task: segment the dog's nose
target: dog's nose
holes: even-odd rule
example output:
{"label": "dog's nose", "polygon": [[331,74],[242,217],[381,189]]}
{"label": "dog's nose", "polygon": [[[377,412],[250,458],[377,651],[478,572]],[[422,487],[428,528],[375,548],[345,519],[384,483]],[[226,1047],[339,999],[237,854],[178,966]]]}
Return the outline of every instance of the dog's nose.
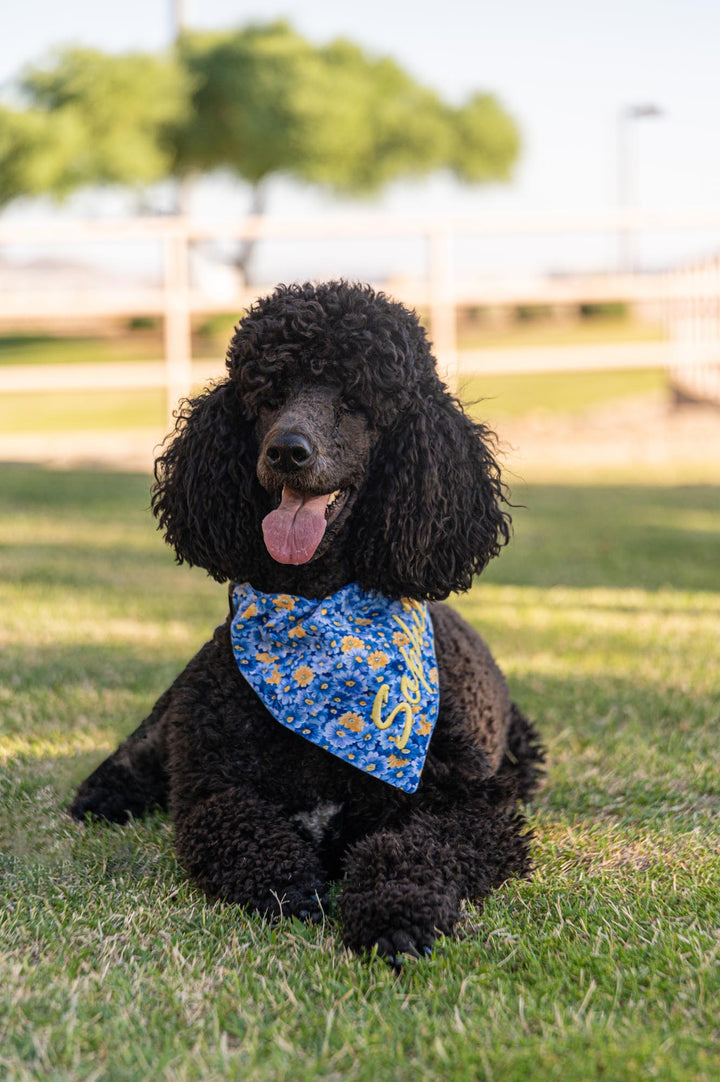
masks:
{"label": "dog's nose", "polygon": [[308,466],[314,461],[315,451],[306,437],[299,432],[291,431],[276,435],[268,445],[265,452],[266,461],[273,469],[285,472],[297,471]]}

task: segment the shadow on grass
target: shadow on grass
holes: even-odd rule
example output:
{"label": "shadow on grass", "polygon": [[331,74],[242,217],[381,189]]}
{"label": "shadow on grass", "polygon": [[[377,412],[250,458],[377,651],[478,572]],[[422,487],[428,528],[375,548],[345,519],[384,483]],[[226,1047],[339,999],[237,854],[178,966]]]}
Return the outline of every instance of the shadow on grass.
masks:
{"label": "shadow on grass", "polygon": [[[99,598],[97,642],[61,642],[31,649],[10,645],[1,664],[14,693],[35,699],[29,716],[47,715],[49,726],[75,728],[79,702],[86,717],[94,702],[102,706],[99,723],[123,736],[128,727],[113,729],[113,702],[142,702],[135,725],[226,613],[223,588],[208,582],[199,573],[162,565],[163,547],[130,552],[121,545],[93,543],[93,522],[120,527],[130,519],[141,522],[149,500],[147,475],[81,471],[59,472],[21,466],[4,469],[0,483],[0,514],[54,517],[78,524],[77,541],[62,545],[19,545],[7,550],[27,589],[37,586],[40,596],[52,583],[76,600],[91,622]],[[719,592],[720,489],[714,486],[580,485],[518,486],[513,497],[528,508],[515,510],[516,538],[477,586],[477,598],[481,604],[483,582],[544,590],[552,586]],[[595,673],[583,676],[567,669],[556,676],[532,672],[512,679],[516,700],[537,720],[549,746],[553,806],[583,807],[575,787],[591,786],[594,806],[600,806],[609,786],[623,786],[623,779],[651,778],[711,797],[718,792],[709,771],[720,767],[711,731],[719,704],[689,687]],[[115,641],[103,641],[102,620],[115,616],[139,623],[115,633]],[[183,644],[189,628],[200,629],[194,649]],[[162,635],[170,619],[180,628],[174,640]],[[21,712],[8,730],[17,734],[23,727]],[[47,728],[33,725],[33,735]]]}
{"label": "shadow on grass", "polygon": [[[170,681],[190,661],[186,646],[159,638],[153,642],[72,643],[32,648],[9,645],[4,648],[0,670],[16,694],[25,690],[33,693],[49,690],[62,692],[80,686],[91,687],[99,693],[127,689],[135,692],[147,690],[149,695],[164,680]],[[204,643],[198,642],[197,649]]]}
{"label": "shadow on grass", "polygon": [[[720,529],[720,486],[706,485],[671,486],[645,485],[519,485],[513,487],[514,512],[515,536],[510,546],[485,574],[490,582],[521,585],[601,585],[653,589],[667,585],[680,589],[720,589],[720,562],[716,556]],[[151,478],[141,473],[111,473],[90,470],[52,471],[28,465],[4,465],[0,487],[0,509],[7,515],[37,512],[58,514],[64,519],[78,521],[78,527],[87,520],[114,523],[152,521],[149,510]],[[84,541],[78,538],[83,555],[93,546],[90,531]],[[121,557],[121,552],[105,551],[105,557]]]}
{"label": "shadow on grass", "polygon": [[80,470],[49,470],[41,466],[23,463],[2,463],[0,490],[0,505],[6,513],[21,513],[34,510],[43,511],[58,510],[68,517],[78,515],[115,519],[131,513],[140,513],[150,506],[151,477],[144,473],[86,469]]}
{"label": "shadow on grass", "polygon": [[[693,695],[689,688],[654,686],[615,677],[530,675],[512,679],[512,695],[536,722],[548,752],[546,785],[536,804],[555,815],[612,817],[642,821],[662,817],[678,823],[705,823],[720,813],[720,756],[714,723],[720,704],[718,697]],[[53,714],[47,725],[35,724],[27,735],[30,747],[8,757],[5,783],[31,795],[50,785],[61,805],[67,803],[73,789],[146,714],[182,665],[170,657],[147,659],[137,648],[125,647],[116,654],[104,647],[86,647],[79,659],[71,649],[57,649],[50,660],[51,672],[38,660],[23,674],[23,684],[40,686],[56,692],[71,720]],[[64,749],[88,729],[102,746],[67,753]],[[8,735],[25,735],[22,726],[8,725]],[[32,749],[33,740],[40,742],[48,736],[51,746]],[[74,704],[79,697],[83,712],[75,715]]]}

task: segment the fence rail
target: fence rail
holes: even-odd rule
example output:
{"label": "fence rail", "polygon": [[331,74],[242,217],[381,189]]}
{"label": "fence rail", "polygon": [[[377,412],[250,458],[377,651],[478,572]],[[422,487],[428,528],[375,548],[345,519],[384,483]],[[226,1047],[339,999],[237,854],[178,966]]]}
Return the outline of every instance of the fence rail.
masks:
{"label": "fence rail", "polygon": [[[376,283],[404,301],[428,312],[435,350],[442,368],[451,380],[470,371],[534,371],[579,368],[669,366],[677,388],[720,401],[720,258],[663,274],[619,274],[537,278],[517,276],[489,280],[459,281],[453,247],[458,238],[720,229],[720,208],[698,211],[639,212],[635,211],[420,219],[370,215],[313,219],[249,217],[233,222],[211,222],[172,217],[92,221],[0,222],[0,250],[2,246],[152,241],[163,252],[162,285],[156,288],[94,288],[0,289],[0,320],[31,319],[39,312],[57,318],[158,314],[164,317],[165,364],[83,365],[46,378],[77,388],[165,386],[170,411],[202,370],[192,361],[191,318],[194,313],[245,309],[260,291],[237,288],[231,296],[202,293],[192,286],[189,255],[193,242],[231,239],[288,240],[422,238],[426,245],[425,269],[421,276]],[[652,303],[662,310],[670,345],[642,343],[611,347],[556,348],[532,351],[474,351],[458,355],[456,311],[459,305],[566,304],[611,300]],[[32,374],[3,370],[0,391],[26,389]]]}

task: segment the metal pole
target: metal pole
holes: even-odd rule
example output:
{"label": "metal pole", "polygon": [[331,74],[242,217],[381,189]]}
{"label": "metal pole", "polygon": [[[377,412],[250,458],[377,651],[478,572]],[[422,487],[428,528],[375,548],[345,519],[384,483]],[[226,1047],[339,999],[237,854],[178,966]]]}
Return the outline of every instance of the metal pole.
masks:
{"label": "metal pole", "polygon": [[[631,121],[638,119],[663,116],[663,111],[653,104],[627,105],[619,110],[617,120],[617,205],[620,217],[630,208],[633,196],[631,181]],[[632,251],[632,231],[619,220],[617,231],[618,269],[619,273],[631,273],[634,269],[634,261]]]}
{"label": "metal pole", "polygon": [[[621,108],[618,113],[617,120],[617,206],[620,214],[629,208],[630,201],[629,142],[629,123],[630,115],[627,108]],[[622,222],[618,222],[617,239],[617,269],[619,273],[627,273],[631,270],[630,243],[630,233],[623,227]]]}
{"label": "metal pole", "polygon": [[[165,286],[164,337],[166,381],[166,409],[168,422],[171,427],[178,401],[189,394],[192,383],[192,335],[189,286],[189,239],[186,227],[181,229],[176,221],[171,232],[167,233],[164,242]],[[187,11],[189,0],[170,0],[171,32],[171,42],[175,47],[187,23]],[[179,178],[176,187],[176,214],[182,218],[187,216],[189,204],[190,182],[188,178]]]}

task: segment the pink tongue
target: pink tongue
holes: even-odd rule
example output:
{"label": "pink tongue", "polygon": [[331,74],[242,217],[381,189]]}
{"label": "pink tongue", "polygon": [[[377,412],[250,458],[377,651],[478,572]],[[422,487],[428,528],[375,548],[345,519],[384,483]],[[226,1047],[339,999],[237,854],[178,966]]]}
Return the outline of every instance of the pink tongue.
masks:
{"label": "pink tongue", "polygon": [[324,534],[326,526],[325,516],[329,495],[313,496],[295,491],[285,485],[280,506],[264,518],[262,526],[265,543],[270,555],[279,563],[297,565],[305,563],[313,556]]}

